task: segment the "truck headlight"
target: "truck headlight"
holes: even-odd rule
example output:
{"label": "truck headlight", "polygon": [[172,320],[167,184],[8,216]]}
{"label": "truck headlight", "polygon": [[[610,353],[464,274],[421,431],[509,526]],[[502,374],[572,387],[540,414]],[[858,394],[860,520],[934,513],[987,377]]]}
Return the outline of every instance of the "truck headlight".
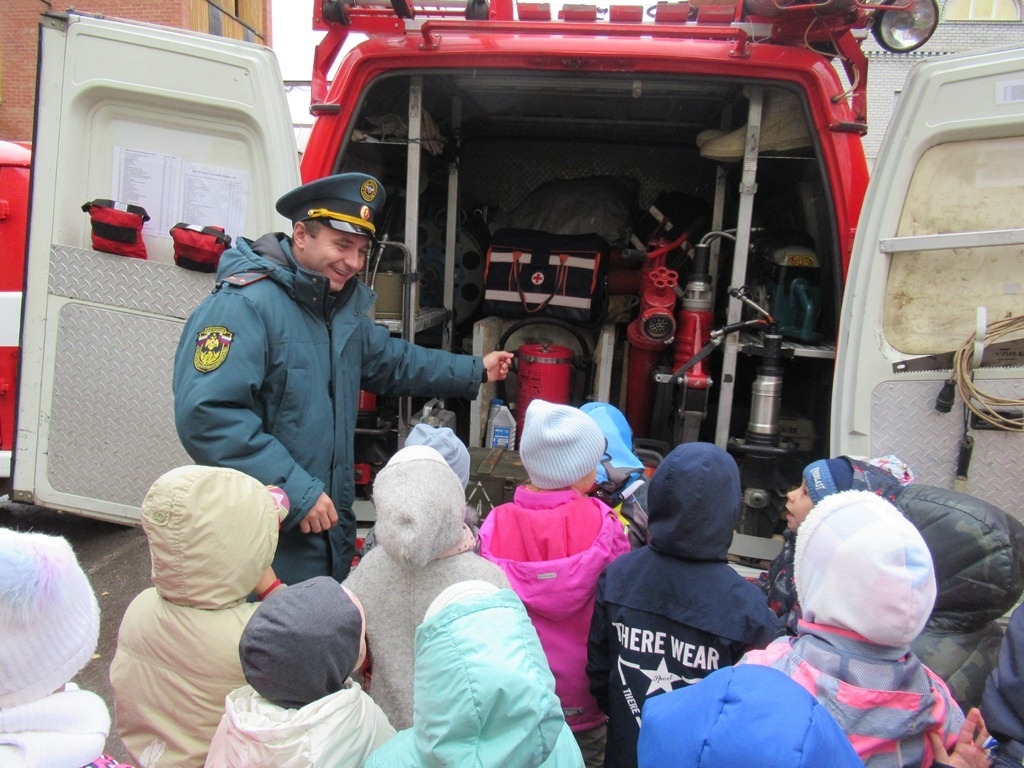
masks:
{"label": "truck headlight", "polygon": [[908,53],[919,48],[929,40],[937,27],[939,16],[939,10],[936,0],[890,0],[884,4],[894,7],[876,12],[871,29],[872,35],[880,46],[886,50],[895,53]]}

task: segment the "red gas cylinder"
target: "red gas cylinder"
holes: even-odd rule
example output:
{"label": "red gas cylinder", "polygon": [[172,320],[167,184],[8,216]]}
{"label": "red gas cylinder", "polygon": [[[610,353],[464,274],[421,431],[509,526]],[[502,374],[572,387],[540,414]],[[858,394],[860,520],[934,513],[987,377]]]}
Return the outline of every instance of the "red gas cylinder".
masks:
{"label": "red gas cylinder", "polygon": [[571,376],[573,361],[573,351],[567,347],[543,343],[539,344],[523,344],[519,346],[516,355],[518,389],[515,404],[516,434],[522,438],[527,407],[532,400],[539,399],[555,403],[570,404],[571,390]]}

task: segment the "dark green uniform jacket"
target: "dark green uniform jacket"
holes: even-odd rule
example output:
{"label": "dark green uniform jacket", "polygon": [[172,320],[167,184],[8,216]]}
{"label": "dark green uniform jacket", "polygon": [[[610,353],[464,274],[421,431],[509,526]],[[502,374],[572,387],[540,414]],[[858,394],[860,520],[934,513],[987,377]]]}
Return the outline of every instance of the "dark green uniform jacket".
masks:
{"label": "dark green uniform jacket", "polygon": [[[481,358],[422,348],[395,337],[368,316],[376,294],[359,281],[351,280],[339,294],[331,295],[326,277],[299,267],[291,253],[289,238],[277,232],[253,242],[242,238],[220,258],[216,291],[201,303],[185,323],[174,364],[175,421],[182,444],[196,463],[232,467],[263,482],[282,486],[292,505],[282,528],[274,568],[286,584],[325,574],[342,581],[350,569],[355,543],[353,448],[359,389],[380,394],[475,398],[484,368]],[[302,534],[298,525],[323,491],[331,497],[339,513],[339,524],[326,534]]]}

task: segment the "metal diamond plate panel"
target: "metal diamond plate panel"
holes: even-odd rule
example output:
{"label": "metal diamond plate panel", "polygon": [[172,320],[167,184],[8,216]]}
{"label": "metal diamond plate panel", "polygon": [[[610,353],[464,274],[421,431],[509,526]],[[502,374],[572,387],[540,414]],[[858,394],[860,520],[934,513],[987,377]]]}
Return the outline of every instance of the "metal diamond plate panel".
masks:
{"label": "metal diamond plate panel", "polygon": [[[172,364],[181,322],[81,304],[67,304],[60,310],[55,355],[54,389],[50,416],[48,450],[49,462],[48,481],[56,491],[138,507],[150,485],[161,473],[180,465],[193,463],[180,445],[174,428],[171,383]],[[131,281],[137,288],[153,287],[147,280]]]}
{"label": "metal diamond plate panel", "polygon": [[185,270],[174,265],[108,254],[86,249],[55,245],[51,249],[51,262],[49,292],[53,295],[184,319],[199,302],[212,291],[214,280],[212,274]]}
{"label": "metal diamond plate panel", "polygon": [[[871,451],[873,456],[896,454],[912,468],[919,483],[949,488],[953,485],[959,445],[963,432],[962,406],[959,397],[952,412],[943,415],[933,408],[941,384],[933,381],[891,381],[880,384],[873,392],[871,411]],[[970,430],[975,442],[969,473],[967,492],[1001,507],[1024,521],[1024,510],[1019,503],[1024,496],[1024,477],[1019,470],[1021,456],[1024,452],[1024,432],[1008,432],[984,430]],[[983,382],[982,388],[986,393],[1007,398],[1024,398],[1024,379]]]}

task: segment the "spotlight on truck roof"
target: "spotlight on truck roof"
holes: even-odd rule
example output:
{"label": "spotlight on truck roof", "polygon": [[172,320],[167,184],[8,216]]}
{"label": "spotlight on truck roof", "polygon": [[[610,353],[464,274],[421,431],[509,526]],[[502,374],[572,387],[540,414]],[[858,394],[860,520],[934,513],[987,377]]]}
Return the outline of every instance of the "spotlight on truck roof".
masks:
{"label": "spotlight on truck roof", "polygon": [[893,7],[877,11],[871,29],[873,36],[879,45],[886,50],[895,53],[908,53],[918,49],[928,41],[937,27],[939,16],[939,10],[936,0],[891,0],[885,4]]}

